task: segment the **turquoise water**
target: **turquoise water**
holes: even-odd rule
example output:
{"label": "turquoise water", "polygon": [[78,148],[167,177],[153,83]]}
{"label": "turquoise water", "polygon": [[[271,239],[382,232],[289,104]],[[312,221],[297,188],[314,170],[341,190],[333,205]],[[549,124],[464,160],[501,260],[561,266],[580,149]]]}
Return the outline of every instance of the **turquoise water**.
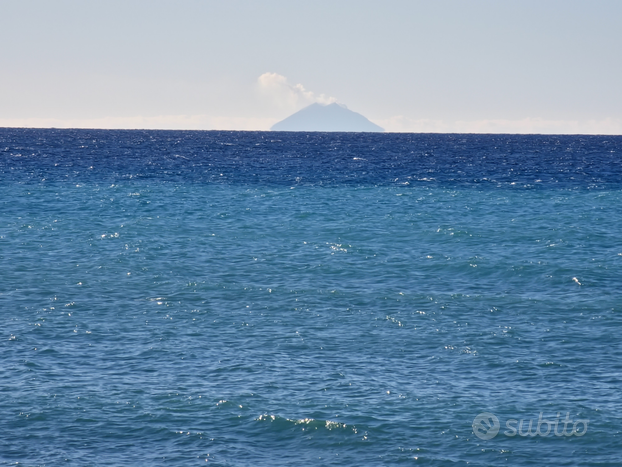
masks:
{"label": "turquoise water", "polygon": [[[0,353],[0,464],[42,465],[617,465],[622,457],[622,305],[619,288],[622,277],[622,215],[621,138],[418,135],[279,135],[277,149],[260,149],[274,133],[99,132],[2,130],[0,175]],[[577,430],[573,436],[544,435],[512,436],[507,421],[533,421],[532,435],[541,413],[561,431],[567,414]],[[474,418],[485,411],[500,419],[500,431],[493,439],[478,438]]]}

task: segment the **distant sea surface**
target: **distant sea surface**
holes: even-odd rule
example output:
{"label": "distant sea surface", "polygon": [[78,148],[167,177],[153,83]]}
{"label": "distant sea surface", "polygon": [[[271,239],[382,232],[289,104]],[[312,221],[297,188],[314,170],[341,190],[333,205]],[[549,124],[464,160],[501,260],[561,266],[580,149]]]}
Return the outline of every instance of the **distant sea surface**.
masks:
{"label": "distant sea surface", "polygon": [[358,466],[403,465],[621,465],[622,450],[622,136],[549,136],[65,130],[0,129],[0,465],[56,466],[213,465],[221,466],[338,465]]}

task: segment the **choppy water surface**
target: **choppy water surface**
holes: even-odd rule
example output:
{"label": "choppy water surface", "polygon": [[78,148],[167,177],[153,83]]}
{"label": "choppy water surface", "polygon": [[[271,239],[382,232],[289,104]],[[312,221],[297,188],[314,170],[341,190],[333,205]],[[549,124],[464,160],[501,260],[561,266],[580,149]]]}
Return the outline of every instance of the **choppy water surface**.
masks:
{"label": "choppy water surface", "polygon": [[[33,130],[0,130],[0,464],[69,465],[617,465],[622,457],[622,300],[622,137],[352,134]],[[488,431],[471,426],[481,412],[494,413],[501,427],[493,439],[480,439]],[[512,420],[524,422],[511,437]]]}

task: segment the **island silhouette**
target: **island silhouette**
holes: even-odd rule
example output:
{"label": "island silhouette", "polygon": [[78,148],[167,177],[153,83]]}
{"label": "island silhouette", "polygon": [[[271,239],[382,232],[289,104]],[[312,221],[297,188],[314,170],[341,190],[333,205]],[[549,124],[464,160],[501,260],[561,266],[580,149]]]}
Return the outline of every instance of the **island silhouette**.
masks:
{"label": "island silhouette", "polygon": [[383,132],[384,129],[368,120],[367,118],[360,114],[352,111],[343,105],[335,103],[324,105],[318,103],[314,103],[304,108],[272,126],[271,131],[306,131],[329,132]]}

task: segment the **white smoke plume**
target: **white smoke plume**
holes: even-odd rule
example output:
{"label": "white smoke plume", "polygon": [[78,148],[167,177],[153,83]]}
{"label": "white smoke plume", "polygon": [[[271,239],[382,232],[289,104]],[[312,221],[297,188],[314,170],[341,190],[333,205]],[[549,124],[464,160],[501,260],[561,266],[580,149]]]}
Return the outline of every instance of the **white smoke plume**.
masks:
{"label": "white smoke plume", "polygon": [[285,76],[275,73],[267,72],[258,77],[258,83],[259,88],[262,94],[270,98],[274,103],[280,107],[289,108],[297,108],[314,103],[329,104],[336,102],[336,99],[322,94],[317,95],[313,92],[308,90],[301,84],[290,84]]}

